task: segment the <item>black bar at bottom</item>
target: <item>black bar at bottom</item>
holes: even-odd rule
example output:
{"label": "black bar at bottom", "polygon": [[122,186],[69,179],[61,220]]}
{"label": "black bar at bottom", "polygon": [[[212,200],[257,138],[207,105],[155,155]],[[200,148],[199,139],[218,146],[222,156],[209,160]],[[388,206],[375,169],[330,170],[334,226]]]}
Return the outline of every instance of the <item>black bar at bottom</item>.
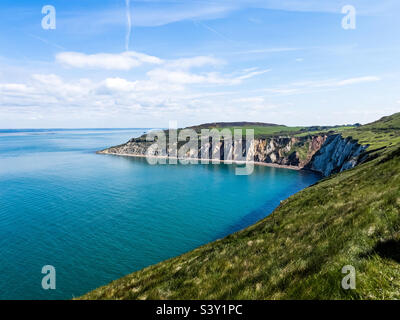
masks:
{"label": "black bar at bottom", "polygon": [[381,311],[386,314],[391,308],[395,313],[400,306],[400,301],[280,301],[230,301],[220,300],[216,301],[210,300],[192,300],[188,301],[0,301],[0,310],[10,309],[15,316],[20,311],[39,312],[43,315],[54,315],[53,319],[61,317],[74,318],[82,313],[95,314],[101,314],[102,318],[110,316],[110,320],[115,319],[118,314],[123,313],[127,319],[251,319],[263,319],[293,316],[297,317],[303,315],[309,317],[316,317],[320,319],[326,316],[337,317],[349,316],[349,313],[354,313],[359,317],[363,315]]}

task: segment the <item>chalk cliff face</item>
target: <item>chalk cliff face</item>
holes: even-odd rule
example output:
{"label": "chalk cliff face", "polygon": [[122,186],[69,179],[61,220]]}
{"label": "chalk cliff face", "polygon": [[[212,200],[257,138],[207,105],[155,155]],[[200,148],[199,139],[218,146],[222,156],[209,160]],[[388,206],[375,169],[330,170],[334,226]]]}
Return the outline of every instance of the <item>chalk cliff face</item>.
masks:
{"label": "chalk cliff face", "polygon": [[[366,146],[361,146],[357,142],[350,139],[345,139],[339,135],[312,135],[303,137],[273,137],[265,139],[255,139],[248,145],[243,141],[242,146],[236,146],[234,142],[225,145],[224,141],[214,144],[210,141],[199,142],[197,149],[187,150],[178,156],[185,158],[202,158],[223,160],[228,158],[236,161],[253,160],[258,163],[267,163],[295,167],[301,169],[306,169],[319,172],[325,176],[348,169],[352,168],[358,164],[363,159]],[[161,149],[154,148],[154,142],[148,142],[142,138],[132,139],[125,144],[100,151],[99,153],[110,154],[145,156],[150,150],[152,155],[157,156],[173,156],[171,148]]]}
{"label": "chalk cliff face", "polygon": [[284,165],[294,166],[302,168],[309,163],[313,156],[323,145],[327,137],[325,136],[310,136],[308,137],[274,137],[266,140],[262,139],[256,139],[254,142],[254,161],[258,162],[273,163]]}
{"label": "chalk cliff face", "polygon": [[364,150],[368,147],[360,145],[355,141],[349,138],[345,139],[339,135],[331,135],[326,140],[323,146],[314,156],[312,160],[305,167],[315,171],[321,172],[324,176],[328,176],[333,173],[341,172],[354,167],[365,158]]}

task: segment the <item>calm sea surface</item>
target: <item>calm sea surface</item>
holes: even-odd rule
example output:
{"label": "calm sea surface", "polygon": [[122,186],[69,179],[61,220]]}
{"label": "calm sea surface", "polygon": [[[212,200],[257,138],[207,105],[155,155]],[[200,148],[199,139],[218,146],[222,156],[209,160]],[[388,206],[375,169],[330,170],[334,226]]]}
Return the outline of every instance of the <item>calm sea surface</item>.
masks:
{"label": "calm sea surface", "polygon": [[[70,299],[136,270],[183,253],[245,227],[268,215],[284,199],[318,180],[319,176],[312,173],[256,166],[254,173],[249,176],[236,176],[233,165],[148,165],[145,159],[120,157],[94,154],[96,150],[125,142],[131,138],[142,134],[145,129],[89,129],[85,130],[0,130],[0,299]],[[41,270],[44,265],[53,265],[56,269],[56,290],[43,290],[41,286],[42,275]]]}

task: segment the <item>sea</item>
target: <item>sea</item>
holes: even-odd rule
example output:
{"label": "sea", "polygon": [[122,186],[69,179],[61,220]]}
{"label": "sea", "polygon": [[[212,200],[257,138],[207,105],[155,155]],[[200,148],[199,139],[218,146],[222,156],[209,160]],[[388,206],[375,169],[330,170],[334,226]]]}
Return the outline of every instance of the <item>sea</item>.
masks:
{"label": "sea", "polygon": [[[266,217],[286,198],[318,181],[321,177],[316,173],[263,166],[257,166],[250,176],[235,175],[235,166],[225,164],[151,165],[143,158],[126,157],[96,154],[98,150],[123,143],[146,132],[146,129],[44,129],[0,130],[0,299],[71,299],[128,274],[190,250],[240,230]],[[55,289],[45,289],[41,284],[47,273],[42,271],[44,266],[54,266]]]}

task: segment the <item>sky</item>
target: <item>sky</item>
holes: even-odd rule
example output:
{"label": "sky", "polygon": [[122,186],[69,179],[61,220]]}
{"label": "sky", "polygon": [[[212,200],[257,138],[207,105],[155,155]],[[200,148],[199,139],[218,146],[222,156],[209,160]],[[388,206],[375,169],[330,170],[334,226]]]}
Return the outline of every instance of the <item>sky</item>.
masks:
{"label": "sky", "polygon": [[[0,5],[0,128],[167,128],[170,121],[177,121],[179,127],[219,121],[253,121],[292,125],[327,125],[367,123],[400,111],[400,2],[396,0],[199,0],[17,0],[1,0]],[[342,9],[350,4],[355,10],[355,28],[343,28],[343,18],[347,24],[352,21]],[[55,9],[55,21],[49,14],[43,7],[50,5]],[[54,20],[54,28],[48,28]]]}

